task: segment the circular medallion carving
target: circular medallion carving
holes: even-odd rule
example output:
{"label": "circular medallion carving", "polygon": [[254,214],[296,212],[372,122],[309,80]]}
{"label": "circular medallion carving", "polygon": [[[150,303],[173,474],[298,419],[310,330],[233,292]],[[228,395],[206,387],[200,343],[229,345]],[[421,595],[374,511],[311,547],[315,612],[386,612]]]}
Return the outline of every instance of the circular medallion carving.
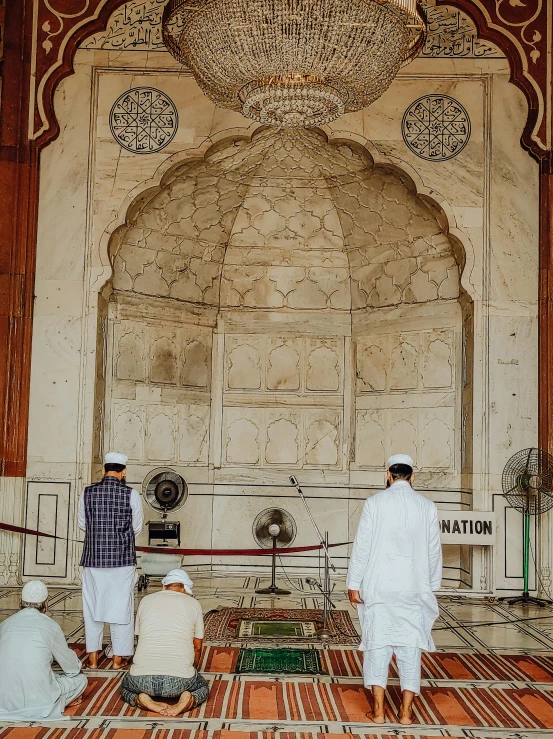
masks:
{"label": "circular medallion carving", "polygon": [[131,152],[141,154],[149,154],[159,151],[167,146],[175,136],[178,126],[178,115],[176,107],[172,100],[164,93],[157,89],[149,87],[138,87],[127,91],[118,98],[112,107],[110,114],[110,127],[114,138],[123,148]]}
{"label": "circular medallion carving", "polygon": [[446,95],[430,94],[419,98],[405,111],[402,122],[402,133],[405,143],[409,149],[422,159],[434,161],[444,161],[452,158],[460,153],[469,141],[471,129],[470,118],[464,107],[456,100]]}

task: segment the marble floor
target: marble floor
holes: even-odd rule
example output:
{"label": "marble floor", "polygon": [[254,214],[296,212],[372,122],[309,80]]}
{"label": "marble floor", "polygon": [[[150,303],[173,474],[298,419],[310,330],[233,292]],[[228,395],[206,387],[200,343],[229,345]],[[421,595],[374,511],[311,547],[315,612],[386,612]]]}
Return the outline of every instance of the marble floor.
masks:
{"label": "marble floor", "polygon": [[[441,594],[439,598],[440,616],[434,627],[433,636],[438,651],[473,651],[495,653],[551,652],[553,648],[553,604],[544,608],[513,606],[491,599],[467,596]],[[194,574],[194,591],[205,612],[222,607],[251,608],[322,608],[323,601],[315,586],[308,584],[300,577],[291,577],[289,581],[281,577],[278,582],[279,586],[292,591],[291,595],[278,597],[256,595],[255,590],[268,584],[266,578],[220,574],[207,572]],[[49,612],[60,624],[70,642],[84,641],[81,592],[79,588],[50,586]],[[0,587],[0,622],[19,609],[20,587]],[[358,629],[357,612],[348,604],[344,580],[335,580],[332,598],[337,608],[348,610]],[[137,594],[136,605],[143,596],[160,588],[159,580],[152,579],[146,592]]]}
{"label": "marble floor", "polygon": [[[544,608],[512,606],[494,599],[469,596],[439,594],[440,613],[433,634],[438,652],[455,654],[510,655],[532,655],[550,658],[553,654],[553,604]],[[172,722],[171,731],[177,726],[195,732],[207,732],[206,737],[225,731],[262,735],[293,731],[317,736],[323,734],[386,735],[493,737],[499,739],[552,736],[550,732],[522,725],[515,730],[506,728],[500,723],[480,728],[456,724],[413,726],[408,729],[388,724],[382,727],[356,722],[284,722],[278,726],[269,725],[261,719],[245,721],[241,718],[195,719],[185,717]],[[293,591],[289,596],[273,597],[256,595],[255,590],[268,584],[266,578],[203,572],[193,574],[195,593],[205,612],[222,607],[251,608],[292,608],[309,609],[322,607],[322,599],[316,588],[300,577],[279,578],[279,585]],[[84,642],[81,593],[78,588],[50,586],[49,615],[60,623],[69,642]],[[495,681],[425,680],[423,685],[454,690],[541,690],[548,698],[552,696],[553,684],[530,683],[514,676],[512,680]],[[107,718],[100,716],[72,716],[70,725],[80,729],[107,728],[117,730],[162,725],[150,719],[118,715]],[[0,620],[7,618],[19,608],[20,587],[1,587],[0,592]],[[338,609],[349,610],[357,630],[359,627],[356,615],[347,600],[344,580],[336,580],[332,597]],[[300,679],[302,683],[344,683],[345,678],[335,677]],[[115,674],[107,670],[89,671],[90,677],[101,678]],[[145,593],[138,594],[137,600],[160,587],[159,581],[153,580]],[[224,680],[252,680],[248,677],[227,675],[218,677]],[[362,685],[360,677],[347,679],[347,683]],[[262,680],[288,681],[287,677],[273,677]],[[391,679],[392,690],[397,680]],[[105,642],[110,640],[106,631]]]}

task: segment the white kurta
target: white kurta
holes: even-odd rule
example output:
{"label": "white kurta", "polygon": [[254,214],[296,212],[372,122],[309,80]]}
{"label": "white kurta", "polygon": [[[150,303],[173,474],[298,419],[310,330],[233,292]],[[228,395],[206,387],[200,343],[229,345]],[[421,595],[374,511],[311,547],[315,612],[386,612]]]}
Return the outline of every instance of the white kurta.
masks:
{"label": "white kurta", "polygon": [[[116,633],[121,635],[123,643],[132,643],[134,638],[134,587],[137,580],[136,567],[134,565],[114,568],[83,568],[82,578],[83,592],[83,607],[85,626],[85,632],[87,636],[87,651],[97,651],[97,648],[89,649],[89,638],[92,634],[92,641],[101,640],[101,633],[104,623],[123,625],[128,628],[112,632],[112,642]],[[139,493],[133,489],[130,497],[133,531],[136,537],[141,532],[143,525],[143,512],[141,499]],[[86,530],[84,495],[80,498],[78,510],[78,524],[80,529]],[[133,653],[126,646],[124,652],[117,651],[114,643],[114,653],[124,657]]]}
{"label": "white kurta", "polygon": [[442,574],[442,554],[437,510],[435,504],[413,490],[407,481],[397,481],[389,488],[374,495],[365,502],[350,559],[347,584],[348,589],[360,591],[364,604],[358,608],[362,631],[361,651],[390,646],[416,647],[429,651],[435,648],[431,635],[432,625],[440,613],[434,593],[440,586]]}
{"label": "white kurta", "polygon": [[[62,714],[66,704],[63,691],[79,694],[86,685],[86,677],[80,674],[81,664],[75,653],[68,647],[60,626],[46,615],[33,608],[26,608],[5,620],[0,626],[0,721],[51,721],[66,718]],[[63,678],[52,671],[52,660],[58,663],[67,677]]]}

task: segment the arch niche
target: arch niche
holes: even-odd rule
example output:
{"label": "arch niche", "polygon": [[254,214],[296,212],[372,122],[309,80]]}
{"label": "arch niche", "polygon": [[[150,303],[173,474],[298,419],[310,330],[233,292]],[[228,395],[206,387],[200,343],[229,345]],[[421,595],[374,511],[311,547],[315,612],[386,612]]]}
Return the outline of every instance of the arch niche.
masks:
{"label": "arch niche", "polygon": [[[240,132],[214,143],[200,156],[172,163],[157,185],[148,184],[127,207],[123,222],[112,232],[107,249],[114,270],[100,302],[108,328],[107,357],[96,365],[108,369],[97,377],[96,464],[102,447],[132,449],[133,468],[148,470],[156,463],[223,470],[226,480],[287,473],[291,465],[315,476],[318,470],[345,482],[359,472],[366,484],[380,484],[386,457],[399,445],[415,457],[419,483],[432,496],[432,490],[461,490],[471,474],[472,387],[461,361],[472,340],[472,300],[460,283],[466,255],[460,240],[450,233],[445,212],[427,195],[419,194],[413,180],[396,166],[376,162],[367,147],[354,140],[329,139],[322,130],[302,131],[289,135],[260,127],[252,134]],[[448,554],[455,584],[460,584],[460,571],[470,572],[466,553],[452,548]]]}

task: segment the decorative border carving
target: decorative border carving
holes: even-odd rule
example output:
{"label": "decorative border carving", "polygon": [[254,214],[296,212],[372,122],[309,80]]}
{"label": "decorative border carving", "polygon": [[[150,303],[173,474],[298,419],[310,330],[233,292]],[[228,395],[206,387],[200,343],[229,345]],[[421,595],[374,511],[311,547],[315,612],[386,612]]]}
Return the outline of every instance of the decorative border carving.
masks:
{"label": "decorative border carving", "polygon": [[479,38],[495,43],[507,55],[511,70],[511,81],[525,93],[529,108],[527,123],[521,138],[522,146],[537,159],[543,158],[552,147],[551,104],[551,67],[552,45],[551,18],[553,14],[553,3],[549,0],[436,0],[436,6],[452,5],[462,10],[475,22]]}
{"label": "decorative border carving", "polygon": [[[460,9],[474,21],[480,38],[494,43],[506,54],[511,66],[512,81],[525,93],[529,106],[528,120],[522,139],[523,146],[539,160],[552,145],[550,88],[551,84],[551,31],[548,24],[553,13],[552,0],[436,0],[437,6],[448,5]],[[53,94],[58,83],[72,71],[73,58],[77,48],[84,39],[106,28],[112,13],[125,4],[125,0],[34,0],[33,58],[31,84],[30,138],[36,140],[41,148],[56,137],[58,130],[53,108]]]}

